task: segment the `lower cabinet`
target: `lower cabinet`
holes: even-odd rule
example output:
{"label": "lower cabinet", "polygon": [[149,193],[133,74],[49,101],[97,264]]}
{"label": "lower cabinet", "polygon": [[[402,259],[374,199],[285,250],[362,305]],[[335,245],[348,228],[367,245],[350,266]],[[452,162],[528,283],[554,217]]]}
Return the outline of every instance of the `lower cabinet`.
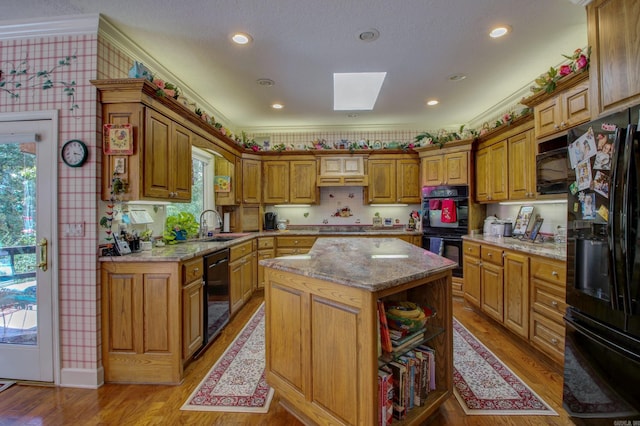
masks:
{"label": "lower cabinet", "polygon": [[101,266],[102,308],[102,358],[106,382],[135,383],[179,384],[183,379],[183,365],[202,342],[202,257],[184,263],[174,262],[103,262]]}
{"label": "lower cabinet", "polygon": [[258,245],[258,254],[257,258],[258,262],[257,269],[257,289],[263,289],[265,281],[264,272],[264,267],[259,264],[259,260],[267,259],[275,257],[275,237],[259,237],[257,245]]}
{"label": "lower cabinet", "polygon": [[316,236],[278,236],[276,239],[276,257],[308,253],[316,240]]}
{"label": "lower cabinet", "polygon": [[566,292],[565,288],[566,280],[565,262],[553,259],[500,248],[491,244],[463,241],[464,261],[464,298],[466,303],[478,309],[514,333],[529,341],[531,345],[544,353],[559,364],[564,363],[564,342],[565,328],[563,318],[566,307],[565,298]]}
{"label": "lower cabinet", "polygon": [[256,286],[257,264],[257,254],[255,248],[256,240],[251,240],[231,247],[230,252],[230,263],[229,263],[231,310],[232,315],[240,309],[250,298]]}

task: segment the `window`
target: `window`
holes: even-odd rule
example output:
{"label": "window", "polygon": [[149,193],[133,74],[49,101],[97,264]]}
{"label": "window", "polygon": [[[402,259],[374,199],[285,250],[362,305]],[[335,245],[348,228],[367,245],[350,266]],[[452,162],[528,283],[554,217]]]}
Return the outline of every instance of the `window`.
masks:
{"label": "window", "polygon": [[192,213],[197,219],[203,210],[215,208],[213,185],[214,177],[214,155],[204,150],[194,147],[192,149],[192,198],[190,203],[173,203],[167,206],[167,215],[173,215],[183,211]]}

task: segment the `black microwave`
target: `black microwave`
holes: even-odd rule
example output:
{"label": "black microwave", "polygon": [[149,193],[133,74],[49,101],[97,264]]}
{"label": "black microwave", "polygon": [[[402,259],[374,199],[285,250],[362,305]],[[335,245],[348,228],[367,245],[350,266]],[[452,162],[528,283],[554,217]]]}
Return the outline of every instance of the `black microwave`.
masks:
{"label": "black microwave", "polygon": [[567,147],[562,147],[541,153],[536,156],[536,189],[539,194],[556,194],[567,193],[568,189],[568,176],[569,172],[568,153]]}

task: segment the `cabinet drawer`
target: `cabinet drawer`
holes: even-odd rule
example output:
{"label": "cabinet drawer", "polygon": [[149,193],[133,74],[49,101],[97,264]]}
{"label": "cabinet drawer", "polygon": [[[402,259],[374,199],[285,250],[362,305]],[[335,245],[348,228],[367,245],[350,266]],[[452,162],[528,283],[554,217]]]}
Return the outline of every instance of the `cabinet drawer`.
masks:
{"label": "cabinet drawer", "polygon": [[305,254],[309,252],[310,248],[306,247],[294,248],[290,248],[286,247],[284,248],[278,248],[276,251],[276,257],[286,256],[293,255],[301,254]]}
{"label": "cabinet drawer", "polygon": [[560,285],[564,287],[566,283],[566,264],[563,262],[555,261],[531,257],[531,276],[543,280]]}
{"label": "cabinet drawer", "polygon": [[316,237],[308,236],[278,236],[277,239],[277,248],[286,247],[301,247],[310,248],[315,243]]}
{"label": "cabinet drawer", "polygon": [[467,255],[475,257],[480,257],[480,246],[479,244],[471,243],[465,241],[464,243],[463,241],[463,251],[465,255]]}
{"label": "cabinet drawer", "polygon": [[533,311],[530,326],[530,340],[533,346],[545,353],[560,364],[564,364],[565,329],[564,324],[561,325]]}
{"label": "cabinet drawer", "polygon": [[203,277],[203,261],[202,257],[197,257],[199,258],[192,259],[183,263],[182,267],[183,279],[182,284],[184,285],[188,284],[194,280]]}
{"label": "cabinet drawer", "polygon": [[237,245],[230,248],[230,260],[231,262],[240,258],[254,251],[253,247],[255,240],[251,240]]}
{"label": "cabinet drawer", "polygon": [[262,237],[258,238],[258,250],[274,248],[275,238],[273,237]]}
{"label": "cabinet drawer", "polygon": [[565,287],[553,284],[546,281],[534,278],[531,280],[532,286],[532,290],[531,301],[533,310],[562,325],[563,323],[563,316],[566,310],[565,298],[566,294]]}
{"label": "cabinet drawer", "polygon": [[484,246],[480,247],[481,255],[482,260],[499,266],[503,266],[503,251],[502,249]]}

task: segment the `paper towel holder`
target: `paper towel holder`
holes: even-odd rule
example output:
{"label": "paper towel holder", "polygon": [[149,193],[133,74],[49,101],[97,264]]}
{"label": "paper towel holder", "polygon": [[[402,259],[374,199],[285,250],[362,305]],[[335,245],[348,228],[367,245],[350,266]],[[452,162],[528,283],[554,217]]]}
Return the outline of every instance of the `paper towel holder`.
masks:
{"label": "paper towel holder", "polygon": [[230,231],[230,213],[228,212],[224,212],[223,215],[223,228],[222,232],[225,233],[229,233]]}

